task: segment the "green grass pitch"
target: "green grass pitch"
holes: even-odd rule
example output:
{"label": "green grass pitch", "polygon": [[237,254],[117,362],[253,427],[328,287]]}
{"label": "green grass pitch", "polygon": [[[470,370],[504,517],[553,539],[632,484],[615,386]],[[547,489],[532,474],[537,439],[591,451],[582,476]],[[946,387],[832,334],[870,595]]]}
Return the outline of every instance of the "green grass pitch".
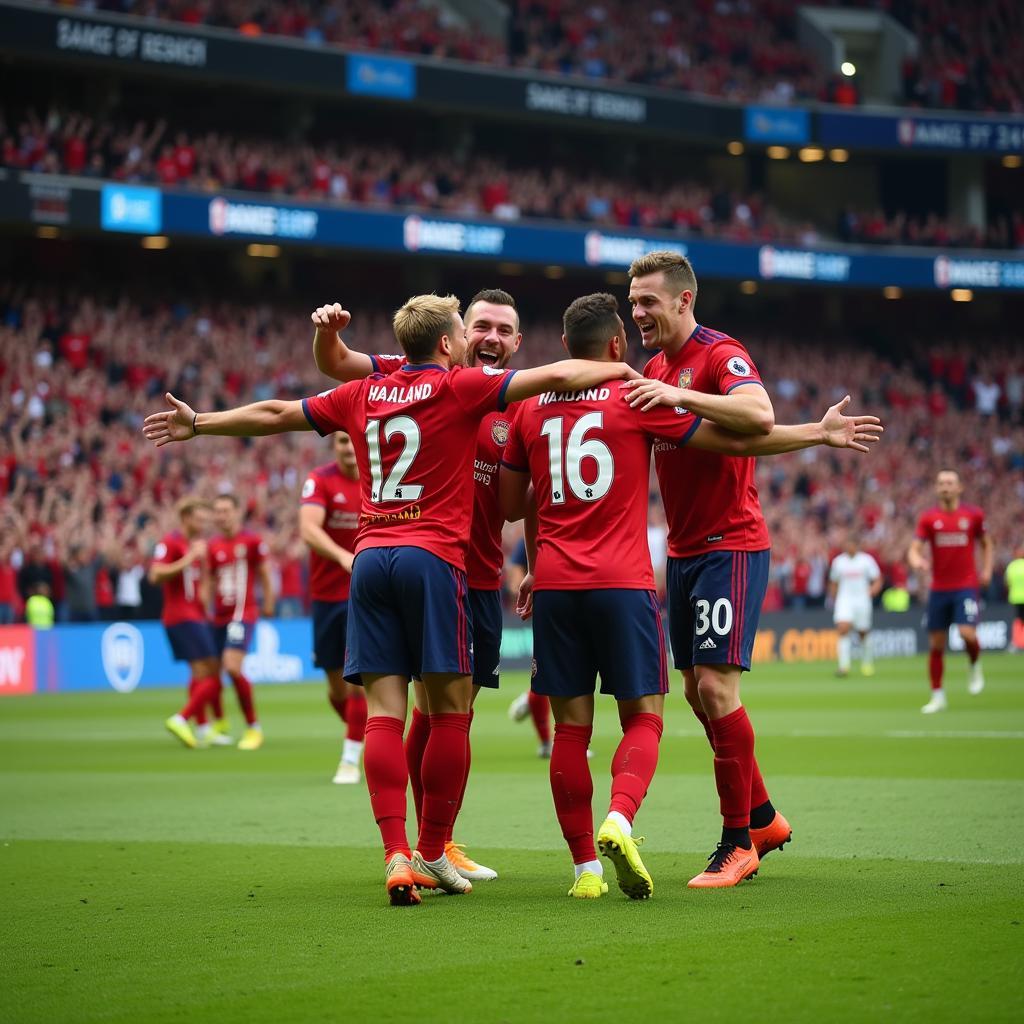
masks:
{"label": "green grass pitch", "polygon": [[[174,691],[41,696],[0,702],[0,871],[4,928],[0,975],[0,1021],[307,1021],[878,1021],[1021,1020],[1024,940],[1024,658],[988,656],[985,694],[968,698],[963,657],[947,662],[949,712],[925,718],[917,710],[927,697],[922,660],[880,662],[875,679],[834,680],[831,665],[761,666],[745,680],[745,700],[758,732],[758,754],[773,798],[794,824],[795,843],[767,858],[758,877],[734,890],[694,892],[685,887],[714,845],[719,825],[709,750],[677,687],[670,700],[659,771],[637,825],[656,887],[652,901],[632,904],[615,889],[596,903],[568,900],[571,869],[529,723],[512,724],[505,710],[526,679],[507,674],[500,694],[483,693],[475,719],[473,772],[457,838],[502,876],[465,898],[429,897],[416,909],[386,907],[378,839],[364,787],[331,786],[341,739],[320,684],[258,690],[268,741],[262,752],[186,751],[162,731],[162,720],[180,701]],[[607,809],[607,766],[618,737],[612,702],[603,700],[593,742],[597,815]]]}

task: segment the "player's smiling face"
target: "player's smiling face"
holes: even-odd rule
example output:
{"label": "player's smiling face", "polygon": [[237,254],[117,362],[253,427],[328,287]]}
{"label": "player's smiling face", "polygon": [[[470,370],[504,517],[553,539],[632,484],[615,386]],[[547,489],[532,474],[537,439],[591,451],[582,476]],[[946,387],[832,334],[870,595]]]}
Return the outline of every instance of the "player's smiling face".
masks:
{"label": "player's smiling face", "polygon": [[659,349],[680,333],[682,320],[678,295],[673,295],[665,286],[663,273],[659,272],[632,279],[629,296],[633,320],[640,332],[644,349]]}
{"label": "player's smiling face", "polygon": [[517,311],[512,307],[478,300],[467,312],[467,339],[470,356],[470,365],[478,367],[484,366],[505,368],[523,340],[519,330]]}

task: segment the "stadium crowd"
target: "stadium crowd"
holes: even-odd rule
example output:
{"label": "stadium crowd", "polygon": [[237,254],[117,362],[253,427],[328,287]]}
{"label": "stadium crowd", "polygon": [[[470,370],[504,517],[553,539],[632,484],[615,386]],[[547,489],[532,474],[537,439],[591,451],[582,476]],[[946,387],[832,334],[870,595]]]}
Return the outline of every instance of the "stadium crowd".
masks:
{"label": "stadium crowd", "polygon": [[[797,0],[703,0],[655,3],[639,11],[624,0],[510,0],[507,38],[499,38],[453,14],[441,4],[429,6],[416,0],[100,0],[72,0],[78,6],[235,30],[247,36],[273,35],[301,39],[313,45],[336,44],[355,48],[463,60],[696,92],[735,100],[785,103],[797,100],[817,100],[848,105],[860,102],[855,82],[825,78],[797,44]],[[912,106],[1019,113],[1024,108],[1024,13],[1013,0],[983,0],[969,5],[950,0],[878,0],[871,4],[829,0],[832,6],[880,8],[901,21],[919,40],[919,53],[903,67],[903,99]]]}
{"label": "stadium crowd", "polygon": [[[269,442],[222,438],[159,452],[141,442],[140,422],[168,389],[207,409],[273,397],[301,397],[325,386],[310,359],[296,358],[308,339],[304,312],[235,306],[145,305],[22,291],[9,283],[0,289],[0,620],[14,618],[33,589],[45,583],[62,615],[77,619],[153,615],[160,602],[143,578],[152,548],[171,523],[173,503],[185,493],[242,495],[249,520],[271,542],[284,614],[297,614],[304,605],[305,554],[296,527],[297,494],[308,468],[331,459],[324,442],[313,434],[286,435]],[[867,458],[819,449],[759,462],[758,484],[773,537],[773,572],[767,608],[823,604],[827,565],[850,527],[859,531],[891,583],[917,589],[903,563],[917,511],[932,503],[931,481],[939,465],[960,466],[966,481],[965,500],[983,505],[997,548],[997,579],[1021,539],[1020,509],[1024,503],[1024,360],[1010,340],[994,341],[981,357],[962,339],[911,346],[898,355],[873,353],[842,339],[830,339],[829,348],[736,331],[751,347],[773,396],[778,423],[817,420],[826,406],[850,391],[858,408],[884,416],[886,440]],[[347,338],[366,351],[393,350],[386,312],[358,313]],[[527,323],[518,366],[558,358],[561,350],[555,328]],[[651,543],[656,562],[664,542],[663,519],[652,479]],[[518,539],[509,531],[509,552]]]}
{"label": "stadium crowd", "polygon": [[[41,115],[30,109],[10,119],[0,110],[0,166],[23,170],[192,188],[210,192],[228,189],[283,195],[313,201],[442,211],[452,215],[484,215],[506,220],[533,218],[577,221],[625,228],[654,229],[740,241],[778,241],[812,247],[830,233],[780,213],[757,192],[747,193],[705,181],[681,179],[651,166],[641,166],[617,177],[598,173],[588,166],[513,166],[495,154],[454,156],[450,150],[421,153],[391,144],[314,147],[267,140],[237,139],[223,133],[192,134],[172,128],[164,121],[118,126],[116,120],[53,108]],[[953,247],[1024,248],[1024,214],[998,218],[985,231],[932,214],[925,218],[848,209],[841,214],[835,233],[841,240],[861,243]]]}

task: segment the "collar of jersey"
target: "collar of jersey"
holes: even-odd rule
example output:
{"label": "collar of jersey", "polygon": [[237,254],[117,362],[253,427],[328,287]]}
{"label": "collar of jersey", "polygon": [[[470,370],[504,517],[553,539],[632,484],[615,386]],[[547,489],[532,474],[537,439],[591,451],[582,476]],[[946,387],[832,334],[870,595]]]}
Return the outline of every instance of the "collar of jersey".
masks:
{"label": "collar of jersey", "polygon": [[425,370],[437,370],[443,372],[447,372],[446,368],[438,364],[425,363],[421,364],[407,364],[401,365],[400,370],[407,372],[419,372]]}

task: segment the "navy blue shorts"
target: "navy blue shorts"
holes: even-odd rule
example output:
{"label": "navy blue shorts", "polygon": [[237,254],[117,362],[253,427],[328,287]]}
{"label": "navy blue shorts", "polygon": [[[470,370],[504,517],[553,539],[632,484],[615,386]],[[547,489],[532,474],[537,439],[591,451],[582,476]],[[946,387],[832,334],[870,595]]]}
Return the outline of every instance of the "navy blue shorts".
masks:
{"label": "navy blue shorts", "polygon": [[502,605],[500,591],[470,589],[469,594],[472,617],[473,657],[474,666],[473,683],[481,687],[498,688],[500,655],[503,627]]}
{"label": "navy blue shorts", "polygon": [[314,642],[314,663],[326,672],[344,668],[345,659],[348,607],[348,601],[321,601],[313,600],[312,605],[312,618]]}
{"label": "navy blue shorts", "polygon": [[216,659],[219,655],[211,627],[205,622],[190,621],[164,627],[172,650],[174,660],[179,661],[191,662],[209,658]]}
{"label": "navy blue shorts", "polygon": [[675,668],[690,669],[696,664],[736,665],[749,671],[759,618],[767,587],[770,561],[770,550],[753,552],[714,551],[686,558],[667,558],[667,583],[669,631]]}
{"label": "navy blue shorts", "polygon": [[223,625],[213,625],[211,628],[219,653],[223,653],[225,649],[237,649],[246,652],[250,650],[255,631],[255,623],[249,623],[233,621]]}
{"label": "navy blue shorts", "polygon": [[362,674],[416,676],[427,674],[473,675],[472,617],[466,573],[426,550],[416,547],[381,547],[361,550],[353,563],[348,619],[345,679],[360,684]]}
{"label": "navy blue shorts", "polygon": [[947,631],[951,624],[966,625],[976,625],[979,619],[979,607],[978,592],[974,587],[955,590],[941,591],[930,590],[927,609],[927,631]]}
{"label": "navy blue shorts", "polygon": [[531,687],[536,693],[552,697],[575,697],[595,692],[596,676],[601,676],[600,692],[624,701],[668,691],[667,659],[660,611],[654,591],[623,589],[595,589],[591,590],[535,590],[533,622],[534,652],[534,671]]}

